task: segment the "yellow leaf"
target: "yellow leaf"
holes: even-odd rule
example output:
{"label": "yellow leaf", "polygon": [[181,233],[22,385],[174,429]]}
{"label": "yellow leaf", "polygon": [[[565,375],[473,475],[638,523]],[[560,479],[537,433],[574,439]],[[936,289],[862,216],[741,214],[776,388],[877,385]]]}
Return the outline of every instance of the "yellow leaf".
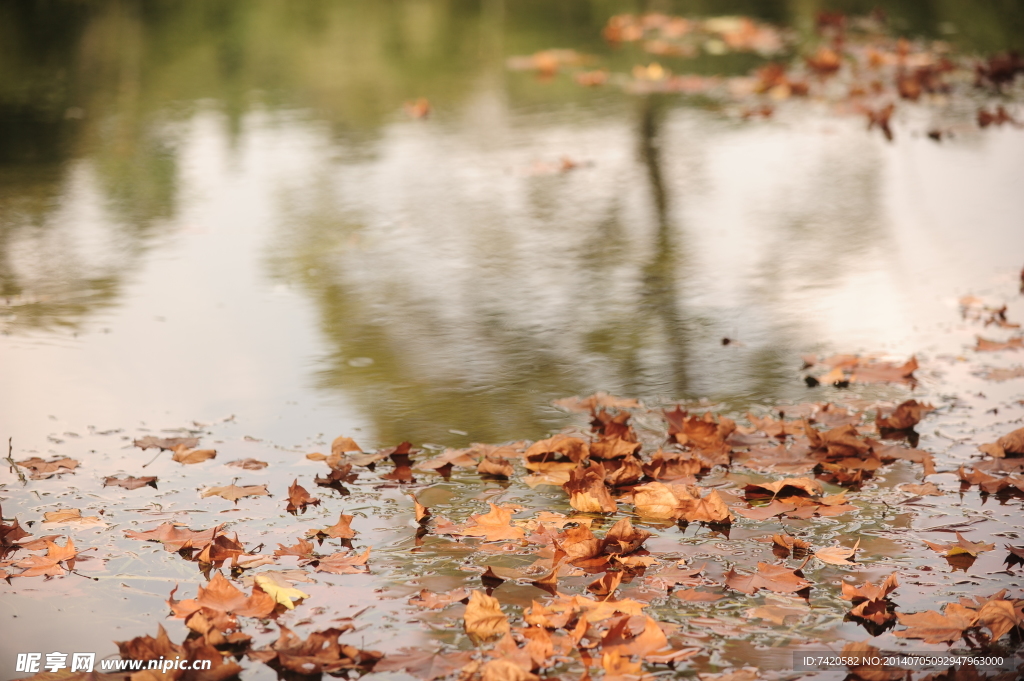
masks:
{"label": "yellow leaf", "polygon": [[294,605],[291,599],[298,599],[309,598],[309,595],[292,586],[287,580],[271,575],[260,574],[255,576],[254,581],[269,595],[278,603],[282,604],[288,609],[293,609]]}

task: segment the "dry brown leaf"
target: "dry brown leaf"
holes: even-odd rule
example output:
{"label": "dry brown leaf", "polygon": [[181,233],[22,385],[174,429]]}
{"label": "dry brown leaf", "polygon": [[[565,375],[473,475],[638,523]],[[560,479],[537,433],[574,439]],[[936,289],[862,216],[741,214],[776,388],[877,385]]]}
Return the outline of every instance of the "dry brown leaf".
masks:
{"label": "dry brown leaf", "polygon": [[778,496],[789,497],[796,495],[819,496],[824,492],[820,482],[809,478],[803,477],[799,478],[785,478],[769,483],[746,484],[744,491],[748,499],[763,497],[769,495],[773,498]]}
{"label": "dry brown leaf", "polygon": [[648,531],[634,528],[629,518],[623,518],[610,528],[602,542],[602,552],[609,554],[627,554],[637,550],[652,533]]}
{"label": "dry brown leaf", "polygon": [[997,441],[997,445],[1002,448],[1006,455],[1020,456],[1024,456],[1024,428],[1021,428],[1001,437]]}
{"label": "dry brown leaf", "polygon": [[414,512],[416,523],[422,523],[426,520],[428,520],[431,514],[429,509],[421,504],[418,500],[415,495],[410,495],[414,503]]}
{"label": "dry brown leaf", "polygon": [[605,470],[602,464],[594,462],[588,468],[576,467],[571,470],[569,479],[562,488],[569,494],[570,504],[576,511],[594,513],[613,513],[617,510],[617,506],[604,483],[605,475]]}
{"label": "dry brown leaf", "polygon": [[948,556],[962,555],[966,554],[975,557],[982,552],[994,550],[995,544],[991,543],[977,542],[971,542],[967,540],[958,532],[955,532],[957,541],[946,544],[933,543],[926,540],[922,540],[928,547],[937,552],[942,553]]}
{"label": "dry brown leaf", "polygon": [[646,615],[625,615],[614,620],[601,642],[603,652],[607,654],[616,654],[624,656],[636,655],[642,657],[668,647],[668,640],[657,621]]}
{"label": "dry brown leaf", "polygon": [[952,643],[957,641],[962,637],[965,630],[975,625],[979,615],[975,610],[964,607],[956,603],[948,603],[942,613],[935,611],[929,611],[909,614],[897,613],[899,623],[909,628],[905,630],[894,632],[897,637],[916,639],[922,639],[927,643]]}
{"label": "dry brown leaf", "polygon": [[172,590],[167,602],[176,618],[185,619],[202,608],[231,615],[259,618],[268,617],[276,608],[276,600],[255,584],[249,597],[230,583],[224,576],[217,572],[206,586],[199,586],[197,598],[178,601],[173,599],[177,586]]}
{"label": "dry brown leaf", "polygon": [[202,450],[190,449],[184,444],[179,444],[173,450],[172,460],[184,464],[196,464],[216,457],[216,450],[208,449]]}
{"label": "dry brown leaf", "polygon": [[876,425],[880,430],[906,430],[912,428],[927,414],[935,410],[932,405],[919,403],[912,399],[898,405],[892,413],[887,416],[876,418]]}
{"label": "dry brown leaf", "polygon": [[363,574],[368,573],[367,561],[369,557],[371,548],[367,548],[362,554],[354,555],[354,552],[339,552],[323,558],[320,558],[316,567],[316,572],[327,572],[335,574]]}
{"label": "dry brown leaf", "polygon": [[278,544],[278,549],[274,551],[274,557],[289,556],[297,556],[304,559],[312,559],[314,556],[314,547],[312,543],[302,538],[298,538],[296,544],[286,547],[282,544]]}
{"label": "dry brown leaf", "polygon": [[31,472],[29,477],[32,479],[44,479],[72,471],[79,466],[79,462],[73,459],[65,457],[54,459],[47,461],[37,457],[33,457],[22,461],[16,461],[17,465],[30,469]]}
{"label": "dry brown leaf", "polygon": [[522,528],[511,525],[511,510],[489,503],[490,511],[486,514],[471,515],[470,520],[473,524],[465,527],[460,532],[465,536],[476,536],[483,537],[485,541],[505,541],[525,538],[525,534]]}
{"label": "dry brown leaf", "polygon": [[507,617],[501,612],[499,601],[480,590],[476,590],[471,593],[463,618],[465,630],[470,636],[480,640],[491,640],[510,633],[510,626]]}
{"label": "dry brown leaf", "polygon": [[201,497],[219,496],[230,501],[235,502],[239,499],[248,496],[269,496],[269,492],[266,485],[256,485],[240,487],[233,484],[231,485],[208,488],[202,491]]}
{"label": "dry brown leaf", "polygon": [[309,505],[319,505],[321,502],[319,498],[312,497],[305,488],[299,485],[296,478],[288,489],[288,503],[285,511],[293,513],[300,511],[304,512]]}
{"label": "dry brown leaf", "polygon": [[121,478],[112,476],[104,478],[104,487],[109,486],[119,486],[129,490],[136,489],[145,486],[150,486],[156,489],[157,477],[153,476],[140,477],[128,476]]}
{"label": "dry brown leaf", "polygon": [[856,603],[862,601],[879,601],[885,598],[899,586],[896,572],[892,572],[880,585],[876,586],[869,582],[865,582],[862,586],[856,587],[846,583],[842,583],[842,598]]}
{"label": "dry brown leaf", "polygon": [[316,529],[308,531],[307,536],[320,538],[351,539],[356,536],[356,531],[351,528],[351,523],[355,516],[350,515],[340,514],[338,522],[334,525],[323,529]]}
{"label": "dry brown leaf", "polygon": [[486,456],[482,459],[477,467],[477,472],[484,476],[501,479],[508,479],[514,475],[514,469],[511,463],[507,459],[492,454]]}
{"label": "dry brown leaf", "polygon": [[107,523],[103,522],[98,516],[89,516],[83,517],[80,509],[61,509],[63,510],[44,512],[43,524],[71,524],[87,526],[106,526]]}
{"label": "dry brown leaf", "polygon": [[901,491],[920,496],[941,496],[945,494],[933,483],[928,482],[921,484],[903,484],[898,487]]}
{"label": "dry brown leaf", "polygon": [[686,602],[713,602],[726,597],[722,594],[717,594],[701,591],[694,589],[673,590],[672,596]]}
{"label": "dry brown leaf", "polygon": [[834,565],[855,565],[849,559],[855,555],[856,551],[859,546],[860,541],[859,538],[853,548],[845,548],[840,546],[821,549],[814,552],[814,557],[823,562]]}
{"label": "dry brown leaf", "polygon": [[341,455],[350,452],[362,452],[362,448],[351,438],[344,436],[339,436],[332,441],[331,448],[332,455]]}
{"label": "dry brown leaf", "polygon": [[715,524],[724,524],[731,523],[734,517],[717,490],[712,490],[703,498],[680,501],[679,512],[679,517],[689,522],[705,522]]}
{"label": "dry brown leaf", "polygon": [[252,458],[246,458],[242,459],[239,459],[228,462],[224,465],[245,469],[243,470],[260,470],[268,467],[268,463]]}
{"label": "dry brown leaf", "polygon": [[985,351],[989,352],[1009,350],[1015,351],[1024,349],[1024,336],[1019,336],[1010,338],[1005,342],[994,341],[983,338],[980,336],[976,336],[977,343],[975,350],[981,352]]}
{"label": "dry brown leaf", "polygon": [[14,562],[13,565],[25,569],[20,573],[13,575],[18,577],[45,576],[63,576],[66,571],[74,568],[77,551],[73,541],[69,536],[63,547],[49,540],[45,541],[47,552],[44,556],[31,555]]}
{"label": "dry brown leaf", "polygon": [[755,573],[747,575],[738,573],[732,568],[725,576],[725,585],[735,590],[751,595],[760,589],[764,589],[780,593],[795,593],[811,586],[811,582],[807,581],[799,570],[759,562]]}
{"label": "dry brown leaf", "polygon": [[408,604],[431,609],[442,609],[454,603],[466,601],[469,598],[470,592],[463,588],[459,588],[450,592],[444,593],[438,593],[432,592],[426,589],[422,589],[417,596],[410,597]]}
{"label": "dry brown leaf", "polygon": [[984,604],[977,614],[977,625],[987,628],[991,631],[991,641],[995,642],[1015,628],[1024,624],[1024,615],[1013,602],[1006,600],[990,600]]}

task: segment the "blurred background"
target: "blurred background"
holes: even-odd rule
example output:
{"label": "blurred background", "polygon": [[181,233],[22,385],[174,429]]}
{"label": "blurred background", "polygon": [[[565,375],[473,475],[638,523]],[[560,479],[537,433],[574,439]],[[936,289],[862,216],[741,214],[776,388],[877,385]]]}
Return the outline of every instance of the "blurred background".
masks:
{"label": "blurred background", "polygon": [[[601,31],[613,14],[654,10],[690,16],[743,14],[808,34],[821,10],[865,14],[879,7],[897,34],[944,41],[961,53],[983,55],[1024,47],[1024,9],[1016,1],[790,2],[613,2],[577,0],[395,0],[383,2],[198,1],[43,1],[0,5],[0,432],[20,450],[45,450],[48,436],[88,428],[166,428],[235,416],[247,433],[290,445],[344,433],[371,447],[407,440],[455,445],[541,437],[564,422],[551,399],[601,390],[658,401],[706,398],[739,408],[809,397],[798,371],[802,352],[954,353],[933,332],[955,321],[958,296],[1006,288],[1024,257],[1024,133],[1009,125],[982,131],[970,125],[939,144],[896,123],[892,144],[857,117],[842,118],[810,105],[763,120],[742,120],[708,98],[675,94],[630,94],[614,83],[588,89],[562,73],[547,78],[506,68],[507,58],[551,48],[572,48],[613,73],[652,61],[638,46],[606,44]],[[744,75],[766,60],[757,54],[725,52],[657,58],[678,74]],[[429,117],[412,117],[404,105],[421,97],[430,100]]]}

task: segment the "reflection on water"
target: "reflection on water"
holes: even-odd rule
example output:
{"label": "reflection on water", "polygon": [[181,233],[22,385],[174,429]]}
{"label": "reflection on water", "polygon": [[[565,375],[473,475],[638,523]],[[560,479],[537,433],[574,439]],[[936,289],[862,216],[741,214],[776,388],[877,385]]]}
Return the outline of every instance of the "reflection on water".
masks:
{"label": "reflection on water", "polygon": [[[569,46],[621,71],[649,57],[628,47],[609,48],[599,35],[616,2],[443,3],[417,0],[395,3],[189,2],[163,6],[132,2],[66,3],[55,11],[28,3],[4,6],[0,93],[0,321],[17,368],[2,370],[6,385],[44,378],[58,389],[48,405],[22,399],[11,405],[18,436],[38,443],[42,412],[53,412],[77,427],[99,421],[210,418],[286,400],[326,409],[313,422],[332,429],[331,417],[370,428],[373,441],[458,441],[451,429],[488,442],[542,435],[561,421],[546,405],[555,397],[601,389],[664,400],[707,397],[738,406],[805,396],[793,369],[793,353],[817,346],[902,353],[925,350],[920,329],[948,312],[945,299],[1016,263],[1018,195],[1006,180],[1020,174],[1020,135],[1012,131],[969,132],[945,147],[908,137],[889,147],[853,122],[807,112],[769,122],[743,123],[722,116],[710,102],[659,95],[628,97],[613,87],[584,89],[564,76],[546,80],[504,69],[508,55]],[[1018,45],[1022,17],[996,4],[882,3],[898,31],[944,37],[967,51],[989,52]],[[746,13],[806,30],[823,3],[681,2],[658,8],[683,14]],[[678,72],[742,74],[759,62],[750,54],[664,58]],[[434,113],[426,120],[408,120],[401,103],[419,96],[429,97]],[[310,426],[278,416],[290,438]],[[562,173],[562,157],[579,165]],[[963,228],[981,212],[984,224]]]}

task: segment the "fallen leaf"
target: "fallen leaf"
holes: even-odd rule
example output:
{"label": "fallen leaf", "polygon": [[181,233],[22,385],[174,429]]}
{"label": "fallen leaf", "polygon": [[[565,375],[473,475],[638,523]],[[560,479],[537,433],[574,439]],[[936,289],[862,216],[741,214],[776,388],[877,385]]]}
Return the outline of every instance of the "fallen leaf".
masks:
{"label": "fallen leaf", "polygon": [[269,465],[267,463],[253,458],[247,458],[230,461],[224,465],[241,468],[247,470],[260,470],[265,468]]}
{"label": "fallen leaf", "polygon": [[924,612],[907,614],[897,613],[899,623],[909,628],[905,630],[894,632],[896,637],[916,639],[923,639],[925,643],[953,643],[962,638],[964,631],[974,625],[978,618],[978,613],[974,610],[967,608],[955,603],[947,603],[943,613],[929,610]]}
{"label": "fallen leaf", "polygon": [[903,484],[899,486],[899,490],[912,494],[922,496],[941,496],[945,494],[933,483],[927,482],[929,483],[917,484]]}
{"label": "fallen leaf", "polygon": [[216,450],[209,449],[203,450],[190,449],[184,444],[179,444],[173,449],[174,453],[171,460],[184,464],[196,464],[216,457]]}
{"label": "fallen leaf", "polygon": [[129,476],[122,478],[111,476],[104,479],[104,486],[119,486],[129,490],[136,489],[145,486],[150,486],[156,489],[157,477],[155,476],[139,477]]}
{"label": "fallen leaf", "polygon": [[350,515],[340,514],[338,522],[334,525],[323,529],[313,530],[308,531],[307,536],[320,538],[322,542],[324,538],[347,539],[351,539],[356,536],[356,532],[350,526],[354,516]]}
{"label": "fallen leaf", "polygon": [[285,511],[292,513],[300,512],[305,512],[307,506],[314,505],[319,505],[321,502],[319,498],[313,497],[308,493],[308,491],[297,483],[297,479],[295,479],[288,489],[288,503]]}
{"label": "fallen leaf", "polygon": [[463,588],[459,588],[450,592],[444,593],[438,593],[432,592],[426,589],[422,589],[417,596],[410,598],[408,604],[431,609],[442,609],[454,603],[466,601],[469,597],[469,592]]}
{"label": "fallen leaf", "polygon": [[976,336],[977,343],[975,349],[977,352],[990,352],[1010,350],[1016,351],[1024,349],[1024,336],[1018,336],[1010,338],[1005,342],[994,341],[983,338],[980,336]]}
{"label": "fallen leaf", "polygon": [[557,540],[557,547],[567,555],[570,562],[584,560],[598,556],[601,552],[602,541],[595,536],[588,526],[581,525],[576,527],[567,527],[564,532]]}
{"label": "fallen leaf", "polygon": [[623,518],[610,528],[602,542],[602,552],[609,554],[627,554],[637,550],[648,537],[653,536],[651,532],[633,527],[629,518]]}
{"label": "fallen leaf", "polygon": [[79,462],[73,459],[65,457],[50,460],[46,461],[38,457],[33,457],[26,460],[15,462],[20,466],[27,468],[31,470],[30,479],[46,479],[55,475],[71,472],[79,466]]}
{"label": "fallen leaf", "polygon": [[625,656],[637,655],[641,657],[668,647],[668,640],[657,621],[646,615],[623,615],[612,622],[611,626],[601,641],[603,652]]}
{"label": "fallen leaf", "polygon": [[198,594],[196,598],[179,601],[174,600],[174,595],[177,590],[177,586],[172,590],[167,602],[176,618],[185,619],[202,608],[229,615],[259,618],[264,618],[272,613],[277,603],[272,597],[258,586],[254,586],[251,595],[247,595],[229,582],[224,576],[217,572],[206,586],[198,586]]}
{"label": "fallen leaf", "polygon": [[471,594],[463,617],[465,630],[470,636],[483,641],[497,638],[510,632],[510,625],[506,616],[502,613],[498,600],[479,590],[474,590]]}
{"label": "fallen leaf", "polygon": [[500,456],[488,455],[481,460],[477,467],[477,472],[484,476],[501,479],[509,479],[514,473],[514,469],[511,463],[506,459]]}
{"label": "fallen leaf", "polygon": [[421,524],[430,517],[431,514],[429,509],[421,504],[418,500],[415,495],[410,495],[414,503],[414,513],[416,522]]}
{"label": "fallen leaf", "polygon": [[49,540],[45,541],[47,552],[44,556],[31,555],[14,562],[14,566],[25,569],[14,576],[23,577],[39,576],[43,575],[50,576],[63,576],[66,571],[73,569],[77,552],[72,539],[68,537],[63,547]]}
{"label": "fallen leaf", "polygon": [[1017,627],[1021,627],[1024,622],[1024,614],[1013,602],[1006,600],[990,600],[984,604],[977,614],[976,624],[989,629],[991,634],[990,640],[993,642],[998,641],[1001,637]]}
{"label": "fallen leaf", "polygon": [[61,509],[63,510],[45,512],[43,524],[69,524],[87,526],[105,526],[108,525],[97,516],[91,516],[83,517],[80,509]]}
{"label": "fallen leaf", "polygon": [[779,593],[792,593],[800,591],[811,586],[811,582],[807,581],[799,570],[759,562],[756,572],[748,575],[737,573],[732,567],[725,576],[725,585],[735,590],[748,594],[753,594],[761,588]]}
{"label": "fallen leaf", "polygon": [[269,496],[269,492],[266,485],[254,485],[241,487],[231,484],[232,485],[208,488],[202,491],[201,497],[219,496],[230,501],[235,502],[239,499],[248,496]]}
{"label": "fallen leaf", "polygon": [[344,670],[357,669],[368,672],[384,656],[381,652],[361,650],[351,645],[339,643],[338,638],[346,629],[331,628],[313,632],[304,640],[280,624],[280,637],[268,648],[251,651],[247,655],[285,672],[282,676],[288,676],[289,672],[297,675],[319,677],[324,672],[337,676],[344,675]]}
{"label": "fallen leaf", "polygon": [[732,522],[733,516],[717,490],[712,490],[705,497],[697,499],[681,500],[679,517],[689,522],[704,522],[716,524],[726,524]]}
{"label": "fallen leaf", "polygon": [[952,556],[965,554],[976,557],[979,553],[993,550],[996,544],[980,542],[971,542],[967,540],[958,532],[955,532],[958,541],[946,544],[933,543],[926,540],[922,540],[927,546],[938,553],[942,553],[948,556]]}
{"label": "fallen leaf", "polygon": [[[210,665],[208,669],[200,675],[203,681],[213,681],[230,679],[238,675],[243,669],[233,661],[229,661],[215,648],[203,638],[187,638],[179,645],[171,643],[162,625],[158,625],[158,634],[156,638],[150,636],[136,637],[129,641],[115,642],[119,649],[121,658],[125,660],[137,660],[152,664],[165,659],[180,659],[190,667],[201,661]],[[175,681],[186,678],[189,672],[179,670],[170,670],[165,674],[147,670],[133,674],[137,681]]]}
{"label": "fallen leaf", "polygon": [[483,537],[485,541],[505,541],[525,538],[525,534],[522,528],[511,525],[511,510],[489,503],[490,509],[489,513],[470,516],[470,520],[473,524],[462,529],[461,534],[468,536],[476,536]]}
{"label": "fallen leaf", "polygon": [[295,544],[286,548],[283,544],[278,544],[278,549],[274,551],[274,557],[287,556],[297,556],[304,559],[312,559],[314,556],[314,547],[312,543],[300,537]]}
{"label": "fallen leaf", "polygon": [[352,553],[340,552],[331,555],[320,559],[316,567],[316,572],[327,572],[335,574],[365,574],[369,572],[367,563],[370,553],[370,548],[367,548],[362,554],[354,555]]}
{"label": "fallen leaf", "polygon": [[604,483],[605,475],[605,470],[602,464],[594,462],[588,468],[576,467],[571,470],[569,480],[562,486],[569,495],[570,504],[576,511],[594,513],[613,513],[617,510],[617,506]]}
{"label": "fallen leaf", "polygon": [[190,449],[199,445],[199,439],[194,437],[164,438],[158,438],[154,436],[146,436],[142,438],[133,440],[133,445],[141,449],[145,450],[149,448],[158,448],[162,450],[173,450],[180,446]]}
{"label": "fallen leaf", "polygon": [[1024,456],[1024,428],[1021,428],[1001,437],[997,441],[997,445],[1002,448],[1006,455]]}
{"label": "fallen leaf", "polygon": [[866,582],[862,585],[858,587],[842,582],[842,598],[851,601],[855,603],[863,601],[878,601],[885,598],[899,586],[896,572],[892,572],[880,585],[876,586],[869,582]]}
{"label": "fallen leaf", "polygon": [[840,546],[821,549],[814,552],[814,556],[819,560],[828,564],[837,565],[855,565],[849,559],[854,556],[859,545],[859,538],[853,548],[845,548]]}
{"label": "fallen leaf", "polygon": [[598,579],[594,581],[587,586],[587,590],[598,596],[607,596],[614,593],[621,583],[623,575],[620,570],[615,572],[606,572]]}
{"label": "fallen leaf", "polygon": [[743,488],[748,499],[753,498],[763,497],[768,493],[773,499],[781,494],[785,497],[797,495],[818,496],[824,492],[820,482],[807,478],[785,478],[769,483],[748,484]]}
{"label": "fallen leaf", "polygon": [[294,605],[293,600],[298,600],[309,598],[309,595],[296,588],[289,582],[270,573],[256,575],[254,578],[255,583],[259,585],[263,591],[270,595],[276,602],[283,605],[289,610],[294,609]]}
{"label": "fallen leaf", "polygon": [[332,441],[331,448],[332,455],[341,455],[350,452],[361,452],[362,450],[360,446],[351,438],[344,436],[339,436]]}
{"label": "fallen leaf", "polygon": [[898,405],[892,413],[887,416],[876,418],[876,426],[881,430],[907,430],[914,426],[927,414],[934,411],[934,407],[928,404],[923,404],[911,399]]}
{"label": "fallen leaf", "polygon": [[726,597],[722,594],[716,594],[708,592],[699,591],[695,589],[684,589],[682,590],[676,590],[672,592],[673,596],[685,602],[713,602]]}

